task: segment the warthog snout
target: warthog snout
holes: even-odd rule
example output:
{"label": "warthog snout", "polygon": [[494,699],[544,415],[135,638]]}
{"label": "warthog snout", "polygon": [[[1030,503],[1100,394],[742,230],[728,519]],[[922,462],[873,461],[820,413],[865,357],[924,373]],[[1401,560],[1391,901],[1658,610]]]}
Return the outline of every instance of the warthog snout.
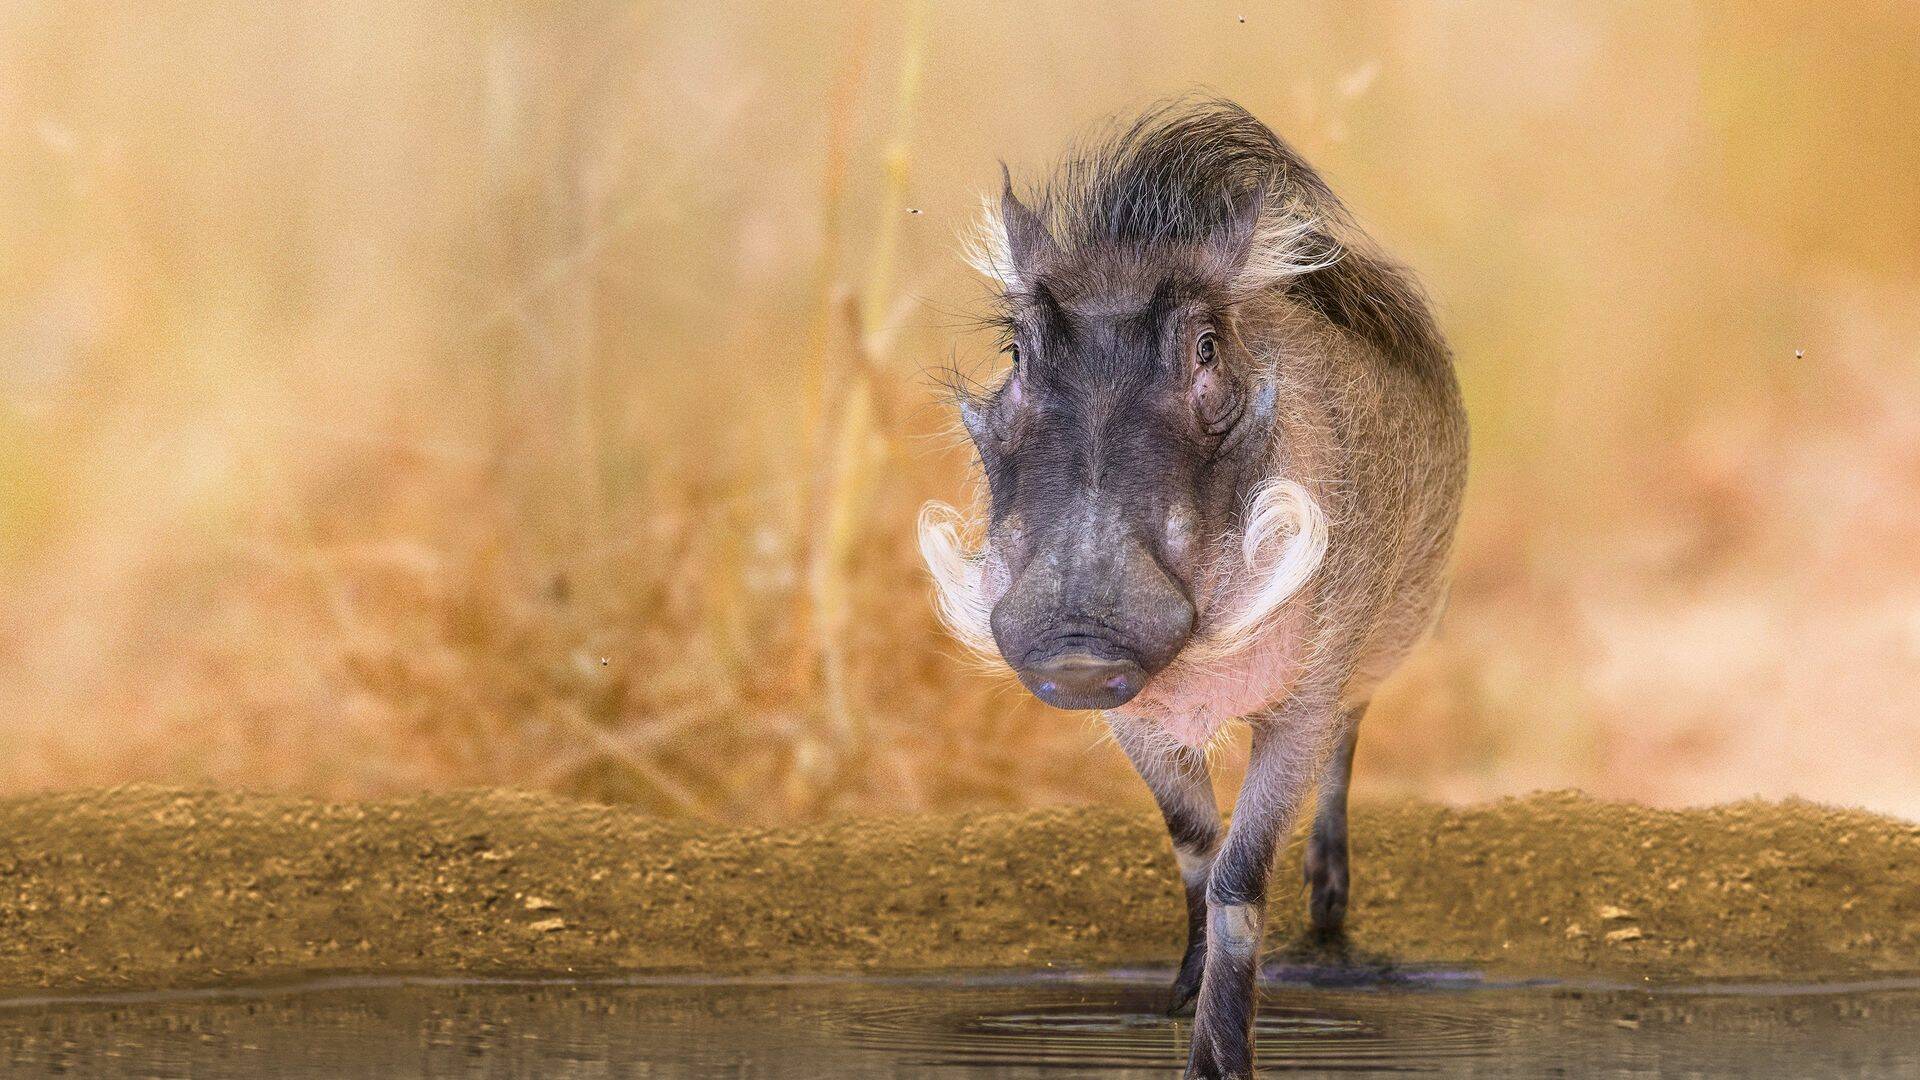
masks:
{"label": "warthog snout", "polygon": [[1137,695],[1153,675],[1167,666],[1185,645],[1194,627],[1195,611],[1186,594],[1144,544],[1130,536],[1124,522],[1110,517],[1106,522],[1057,531],[1040,540],[991,615],[992,631],[1002,654],[1027,689],[1048,704],[1064,709],[1107,709],[1122,705]]}

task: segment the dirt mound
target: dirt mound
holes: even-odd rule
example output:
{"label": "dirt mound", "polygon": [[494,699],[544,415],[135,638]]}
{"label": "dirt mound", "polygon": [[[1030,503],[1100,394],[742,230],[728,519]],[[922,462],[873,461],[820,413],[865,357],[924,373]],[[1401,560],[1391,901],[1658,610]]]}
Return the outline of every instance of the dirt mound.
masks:
{"label": "dirt mound", "polygon": [[[631,811],[517,792],[485,791],[340,805],[280,797],[139,787],[0,802],[0,990],[205,986],[319,973],[551,974],[969,969],[1171,964],[1179,950],[1182,906],[1169,850],[1157,819],[1102,809],[842,822],[807,828],[746,830],[651,818]],[[1735,804],[1706,810],[1660,811],[1557,792],[1459,810],[1414,803],[1357,805],[1353,817],[1355,884],[1350,944],[1354,956],[1474,965],[1504,972],[1662,978],[1742,977],[1816,979],[1920,970],[1920,824],[1797,802]],[[1270,942],[1282,950],[1301,930],[1296,852],[1281,869]]]}

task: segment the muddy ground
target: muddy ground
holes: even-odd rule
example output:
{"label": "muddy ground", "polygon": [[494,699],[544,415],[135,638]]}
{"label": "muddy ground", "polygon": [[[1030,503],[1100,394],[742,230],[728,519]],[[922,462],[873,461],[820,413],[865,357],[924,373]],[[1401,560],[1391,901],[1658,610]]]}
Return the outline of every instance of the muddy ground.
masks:
{"label": "muddy ground", "polygon": [[[1094,809],[853,822],[758,831],[688,823],[526,793],[486,791],[341,806],[285,797],[135,788],[0,801],[0,993],[206,986],[332,973],[457,974],[765,973],[1167,965],[1178,957],[1183,907],[1163,830],[1152,815]],[[1459,809],[1412,803],[1356,806],[1350,955],[1363,962],[1463,964],[1503,972],[1627,979],[1829,979],[1920,971],[1920,824],[1803,803],[1747,803],[1694,811],[1658,811],[1562,793]],[[1284,954],[1299,941],[1302,905],[1294,851],[1279,875],[1269,944]]]}

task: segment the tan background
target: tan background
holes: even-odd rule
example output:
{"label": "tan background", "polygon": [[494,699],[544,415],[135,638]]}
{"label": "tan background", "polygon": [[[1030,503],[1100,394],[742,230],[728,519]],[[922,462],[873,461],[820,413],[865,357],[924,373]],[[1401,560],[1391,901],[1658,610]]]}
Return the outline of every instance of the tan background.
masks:
{"label": "tan background", "polygon": [[1360,791],[1465,799],[1560,784],[1668,804],[1787,792],[1920,816],[1920,10],[1911,4],[640,4],[74,4],[47,0],[0,10],[0,790],[154,779],[350,795],[479,784],[523,784],[750,822],[866,811],[1144,798],[1088,719],[1050,712],[961,662],[933,626],[910,538],[918,503],[961,493],[967,464],[928,374],[946,361],[990,371],[990,344],[968,326],[983,294],[953,258],[953,239],[1003,159],[1029,173],[1101,118],[1198,86],[1236,97],[1305,150],[1380,237],[1425,274],[1457,350],[1475,424],[1475,469],[1453,604],[1439,638],[1385,694],[1362,737]]}

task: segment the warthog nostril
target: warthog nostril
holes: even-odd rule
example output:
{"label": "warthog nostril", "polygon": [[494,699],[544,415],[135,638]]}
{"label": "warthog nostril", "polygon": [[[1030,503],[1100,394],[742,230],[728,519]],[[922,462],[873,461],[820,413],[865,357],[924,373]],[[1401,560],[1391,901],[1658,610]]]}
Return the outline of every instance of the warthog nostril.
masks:
{"label": "warthog nostril", "polygon": [[1076,650],[1053,656],[1018,671],[1021,681],[1041,700],[1062,709],[1103,709],[1116,707],[1133,698],[1146,684],[1146,672],[1134,661],[1102,658],[1085,651]]}

